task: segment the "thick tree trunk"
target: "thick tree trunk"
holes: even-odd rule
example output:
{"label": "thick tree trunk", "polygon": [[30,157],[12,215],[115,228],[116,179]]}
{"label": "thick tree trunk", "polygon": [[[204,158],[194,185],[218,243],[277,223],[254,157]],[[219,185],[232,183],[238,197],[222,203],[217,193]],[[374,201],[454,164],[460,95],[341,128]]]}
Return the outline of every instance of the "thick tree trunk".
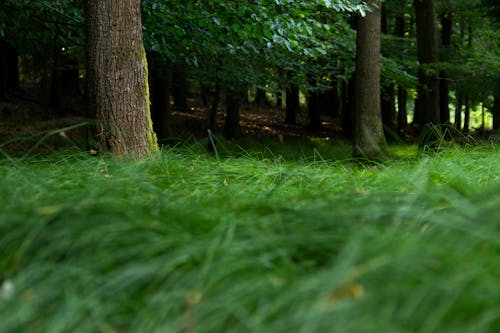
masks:
{"label": "thick tree trunk", "polygon": [[440,122],[439,101],[439,83],[437,70],[433,66],[438,62],[437,33],[434,12],[434,5],[433,0],[415,0],[415,6],[417,33],[417,43],[418,59],[420,66],[418,73],[419,82],[418,91],[418,96],[415,105],[415,122],[421,128],[428,124],[437,124]]}
{"label": "thick tree trunk", "polygon": [[366,2],[372,7],[373,11],[369,13],[363,18],[359,17],[357,33],[356,50],[355,106],[354,107],[354,156],[361,156],[372,159],[377,159],[385,156],[385,140],[381,116],[380,93],[380,69],[381,47],[381,0],[371,0]]}
{"label": "thick tree trunk", "polygon": [[151,114],[153,125],[153,130],[157,135],[159,140],[168,138],[170,134],[170,95],[169,72],[169,67],[166,60],[162,59],[160,55],[154,52],[152,52],[147,55],[149,70],[149,79],[151,107]]}
{"label": "thick tree trunk", "polygon": [[290,124],[297,124],[297,115],[299,108],[299,88],[296,84],[291,84],[289,88],[287,88],[286,95],[286,108],[285,110],[286,114],[285,123]]}
{"label": "thick tree trunk", "polygon": [[86,0],[87,44],[87,81],[88,107],[91,113],[96,113],[98,137],[104,148],[119,156],[134,157],[140,157],[147,156],[158,149],[156,136],[153,131],[149,105],[149,94],[146,57],[142,41],[142,29],[140,0]]}
{"label": "thick tree trunk", "polygon": [[[449,73],[445,70],[440,71],[439,90],[439,99],[440,121],[441,124],[450,124],[449,93]],[[442,45],[444,49],[444,59],[448,58],[448,53],[451,45],[452,39],[452,16],[451,12],[446,12],[441,15],[441,39]]]}

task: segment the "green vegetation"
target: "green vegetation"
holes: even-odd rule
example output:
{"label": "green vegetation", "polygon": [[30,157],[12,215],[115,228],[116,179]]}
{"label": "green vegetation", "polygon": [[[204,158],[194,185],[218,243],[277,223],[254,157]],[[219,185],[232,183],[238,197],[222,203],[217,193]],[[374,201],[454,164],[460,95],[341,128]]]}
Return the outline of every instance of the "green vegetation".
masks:
{"label": "green vegetation", "polygon": [[106,156],[94,157],[82,153],[33,158],[0,160],[0,332],[498,332],[500,328],[500,235],[500,169],[498,145],[461,149],[446,149],[432,156],[406,157],[382,164],[360,165],[344,158],[350,155],[350,146],[336,146],[332,152],[326,144],[312,143],[302,150],[282,144],[267,150],[220,148],[220,159],[206,154],[200,146],[164,151],[147,160],[129,161]]}

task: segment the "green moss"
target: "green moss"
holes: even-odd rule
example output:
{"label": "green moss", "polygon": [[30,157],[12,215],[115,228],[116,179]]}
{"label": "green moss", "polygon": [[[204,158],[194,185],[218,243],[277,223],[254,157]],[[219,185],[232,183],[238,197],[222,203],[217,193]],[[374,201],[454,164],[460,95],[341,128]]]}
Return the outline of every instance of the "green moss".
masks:
{"label": "green moss", "polygon": [[146,113],[147,129],[147,136],[149,155],[159,151],[159,147],[157,137],[153,129],[153,125],[151,116],[150,103],[150,97],[148,77],[148,66],[146,54],[144,47],[141,47],[142,59],[145,71],[145,94],[147,109]]}

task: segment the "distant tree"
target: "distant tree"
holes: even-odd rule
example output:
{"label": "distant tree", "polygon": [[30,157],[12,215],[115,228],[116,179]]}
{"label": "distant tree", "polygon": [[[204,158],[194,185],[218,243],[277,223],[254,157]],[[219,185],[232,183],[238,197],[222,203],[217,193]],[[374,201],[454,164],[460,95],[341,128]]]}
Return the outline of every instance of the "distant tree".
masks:
{"label": "distant tree", "polygon": [[415,122],[421,128],[427,124],[431,123],[436,124],[440,123],[439,100],[439,85],[437,69],[434,67],[438,61],[437,33],[434,10],[434,0],[414,0],[417,32],[417,50],[419,66],[418,75],[419,82],[418,91],[418,95],[415,106]]}
{"label": "distant tree", "polygon": [[366,2],[371,6],[372,10],[364,17],[358,17],[357,31],[356,54],[354,113],[354,155],[377,159],[385,156],[385,144],[386,144],[381,117],[380,80],[381,38],[381,0],[371,0]]}
{"label": "distant tree", "polygon": [[119,156],[136,157],[146,156],[158,149],[157,140],[152,127],[149,105],[149,95],[146,56],[142,40],[141,8],[140,0],[86,0],[87,57],[87,81],[88,109],[96,114],[98,136],[104,148]]}

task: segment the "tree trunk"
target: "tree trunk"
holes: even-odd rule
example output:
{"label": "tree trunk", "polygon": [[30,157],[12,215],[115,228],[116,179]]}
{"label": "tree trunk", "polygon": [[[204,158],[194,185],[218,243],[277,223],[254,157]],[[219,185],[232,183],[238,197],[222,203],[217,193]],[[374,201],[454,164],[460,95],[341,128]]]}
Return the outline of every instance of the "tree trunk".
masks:
{"label": "tree trunk", "polygon": [[458,91],[456,91],[456,104],[454,121],[454,125],[457,130],[461,130],[462,128],[462,114],[463,98],[462,94]]}
{"label": "tree trunk", "polygon": [[384,132],[389,135],[393,136],[396,131],[395,121],[396,121],[395,89],[395,85],[392,83],[387,86],[382,88],[381,99],[381,106],[382,120],[384,127]]}
{"label": "tree trunk", "polygon": [[436,35],[437,33],[434,12],[434,5],[433,0],[415,0],[415,6],[417,33],[417,50],[420,67],[418,71],[419,84],[417,92],[418,96],[415,105],[415,122],[421,128],[428,124],[437,124],[440,122],[439,101],[439,83],[437,70],[433,66],[437,63],[438,59],[437,39]]}
{"label": "tree trunk", "polygon": [[5,99],[7,90],[13,90],[18,89],[19,85],[19,66],[18,55],[17,50],[4,40],[0,39],[0,99]]}
{"label": "tree trunk", "polygon": [[129,157],[142,157],[147,156],[158,149],[156,136],[153,131],[149,105],[149,93],[147,73],[147,62],[142,40],[142,29],[140,0],[86,0],[87,55],[87,79],[88,107],[91,113],[95,112],[98,136],[103,148],[109,150],[115,155]]}
{"label": "tree trunk", "polygon": [[169,70],[167,61],[161,58],[159,54],[155,52],[147,53],[147,55],[149,70],[149,81],[151,100],[151,114],[153,125],[153,130],[157,135],[159,140],[168,138],[170,134],[170,97]]}
{"label": "tree trunk", "polygon": [[370,0],[366,2],[372,7],[372,12],[368,13],[364,18],[358,17],[358,24],[356,46],[356,68],[354,110],[354,156],[362,156],[371,159],[377,159],[385,156],[385,139],[384,135],[381,115],[380,96],[380,75],[381,41],[381,0]]}
{"label": "tree trunk", "polygon": [[317,92],[309,92],[308,103],[307,109],[309,120],[308,127],[313,130],[318,130],[321,126],[321,119],[320,112],[321,114],[319,103],[319,96]]}
{"label": "tree trunk", "polygon": [[187,113],[189,109],[187,101],[188,89],[186,66],[184,62],[178,59],[174,64],[173,69],[173,79],[172,83],[173,93],[174,106],[176,110],[180,112]]}
{"label": "tree trunk", "polygon": [[469,134],[470,130],[470,113],[471,101],[471,97],[466,95],[465,100],[464,120],[463,129],[463,133],[468,134]]}
{"label": "tree trunk", "polygon": [[[441,124],[450,124],[449,93],[449,73],[445,70],[440,71],[439,90],[439,99],[440,121]],[[450,49],[452,40],[452,16],[451,12],[446,12],[441,15],[441,24],[442,28],[441,33],[441,39],[442,45],[444,49],[444,59],[448,58],[448,53]]]}
{"label": "tree trunk", "polygon": [[210,106],[208,117],[208,129],[214,133],[216,132],[217,124],[217,116],[218,108],[220,103],[221,95],[221,88],[220,79],[219,79],[216,74],[216,78],[214,94],[211,107]]}
{"label": "tree trunk", "polygon": [[407,97],[408,93],[404,87],[399,86],[398,89],[398,97],[397,95],[398,103],[398,113],[397,118],[398,116],[397,125],[397,130],[399,135],[402,136],[405,132],[407,128],[408,124],[407,117]]}
{"label": "tree trunk", "polygon": [[346,138],[353,138],[354,114],[354,99],[355,91],[354,87],[355,77],[355,72],[352,77],[348,80],[342,82],[342,111],[341,115],[342,121],[342,135]]}
{"label": "tree trunk", "polygon": [[494,93],[494,102],[492,111],[493,117],[493,129],[496,133],[500,131],[500,80],[497,79],[496,85]]}
{"label": "tree trunk", "polygon": [[289,88],[287,88],[286,95],[286,108],[285,110],[286,114],[285,123],[290,124],[296,124],[297,122],[297,115],[299,107],[299,88],[296,84],[291,84]]}
{"label": "tree trunk", "polygon": [[[406,88],[398,85],[397,90],[397,102],[398,106],[397,123],[397,128],[398,134],[403,138],[408,125],[407,116],[407,100],[408,94]],[[406,21],[404,16],[405,15],[401,14],[396,17],[395,31],[395,35],[404,39],[406,30]]]}
{"label": "tree trunk", "polygon": [[241,100],[241,96],[240,92],[236,91],[228,91],[226,95],[226,114],[224,128],[224,135],[226,139],[233,139],[238,137],[241,135],[240,118],[240,113],[239,115]]}

